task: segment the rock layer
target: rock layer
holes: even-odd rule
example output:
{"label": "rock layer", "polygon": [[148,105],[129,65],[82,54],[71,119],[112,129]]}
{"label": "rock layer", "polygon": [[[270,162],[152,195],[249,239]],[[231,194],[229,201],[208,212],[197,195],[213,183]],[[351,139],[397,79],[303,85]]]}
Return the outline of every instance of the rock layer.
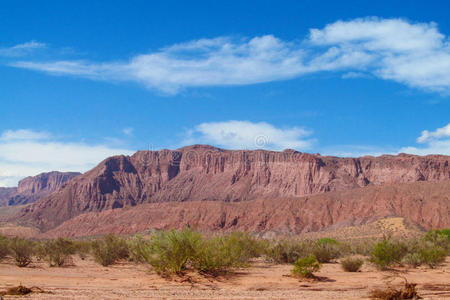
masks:
{"label": "rock layer", "polygon": [[0,206],[9,205],[22,205],[32,203],[39,199],[48,195],[60,188],[66,183],[75,177],[81,174],[76,172],[60,172],[52,171],[54,172],[42,173],[38,175],[25,178],[20,181],[17,188],[0,188]]}
{"label": "rock layer", "polygon": [[343,191],[371,185],[378,185],[424,181],[442,181],[450,179],[449,156],[432,155],[423,157],[403,154],[396,156],[386,155],[378,157],[342,158],[307,154],[289,150],[278,152],[258,150],[254,151],[229,151],[208,146],[196,145],[175,150],[147,151],[140,151],[131,156],[117,156],[106,159],[91,171],[75,178],[65,186],[54,193],[23,209],[17,217],[24,222],[30,222],[43,230],[47,230],[83,213],[136,206],[145,203],[205,201],[236,202],[270,198],[274,199],[296,197],[334,191]]}
{"label": "rock layer", "polygon": [[440,182],[422,182],[381,186],[372,186],[344,191],[326,193],[297,198],[283,199],[261,199],[239,202],[204,201],[152,203],[140,205],[136,207],[86,213],[65,222],[44,234],[45,237],[101,235],[109,233],[130,234],[152,229],[166,229],[173,228],[180,229],[186,226],[204,231],[244,231],[282,235],[324,230],[331,227],[335,228],[365,224],[386,217],[398,216],[418,224],[427,229],[450,227],[450,180]]}

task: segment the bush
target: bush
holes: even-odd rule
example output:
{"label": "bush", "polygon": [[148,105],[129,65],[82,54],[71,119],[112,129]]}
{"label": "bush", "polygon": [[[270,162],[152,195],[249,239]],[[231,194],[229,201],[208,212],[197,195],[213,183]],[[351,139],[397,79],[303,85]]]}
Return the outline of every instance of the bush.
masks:
{"label": "bush", "polygon": [[340,257],[341,255],[341,251],[339,243],[335,240],[330,238],[322,238],[316,242],[313,252],[317,259],[320,263],[328,263]]}
{"label": "bush", "polygon": [[182,231],[177,231],[173,230],[168,232],[159,232],[154,235],[149,242],[149,246],[147,250],[145,250],[144,255],[145,259],[154,267],[157,273],[162,274],[180,274],[186,269],[186,265],[189,259],[193,258],[202,241],[202,237],[200,234],[189,229],[186,229]]}
{"label": "bush", "polygon": [[364,262],[361,258],[355,258],[349,257],[341,260],[341,265],[344,271],[349,272],[358,272],[361,268]]}
{"label": "bush", "polygon": [[9,254],[8,239],[5,237],[1,235],[0,236],[0,260],[4,258]]}
{"label": "bush", "polygon": [[226,236],[205,240],[203,241],[192,259],[192,264],[195,269],[202,273],[206,273],[215,276],[226,272],[233,267],[240,267],[245,266],[250,257],[248,253],[246,253],[238,239],[232,236]]}
{"label": "bush", "polygon": [[87,258],[87,257],[90,253],[91,252],[92,244],[90,241],[75,241],[74,244],[75,253],[83,260]]}
{"label": "bush", "polygon": [[373,263],[380,269],[385,269],[390,266],[396,262],[400,262],[401,258],[402,258],[403,250],[401,246],[388,240],[384,240],[384,241],[377,243],[373,249],[370,260]]}
{"label": "bush", "polygon": [[16,261],[16,265],[20,267],[25,267],[29,265],[32,261],[32,257],[34,254],[34,246],[32,242],[26,239],[17,237],[15,237],[9,241],[9,248],[13,257]]}
{"label": "bush", "polygon": [[128,246],[125,240],[118,237],[113,234],[109,234],[102,239],[92,242],[92,253],[96,262],[100,263],[101,265],[106,266],[116,263],[119,259],[125,259],[129,257],[129,253]]}
{"label": "bush", "polygon": [[303,277],[309,278],[314,277],[313,273],[318,271],[320,269],[321,265],[317,260],[315,256],[313,255],[309,255],[309,256],[302,258],[298,259],[294,264],[294,269],[293,267],[292,273],[295,275],[299,275]]}
{"label": "bush", "polygon": [[444,249],[438,246],[432,245],[433,246],[428,246],[423,248],[420,252],[420,255],[423,263],[427,264],[430,268],[434,268],[445,261],[447,253]]}
{"label": "bush", "polygon": [[54,240],[45,241],[42,246],[44,260],[48,262],[50,267],[55,267],[53,266],[59,267],[70,264],[72,261],[72,256],[75,252],[75,247],[72,241],[63,238],[59,238]]}
{"label": "bush", "polygon": [[270,246],[266,248],[265,255],[268,260],[277,263],[293,263],[300,258],[310,255],[313,251],[313,245],[309,242],[302,242],[286,240],[281,240]]}
{"label": "bush", "polygon": [[404,256],[402,260],[402,263],[414,268],[418,267],[418,266],[422,265],[423,261],[422,255],[420,253],[416,252],[412,253],[409,253]]}
{"label": "bush", "polygon": [[442,248],[442,249],[446,250],[449,255],[450,253],[450,229],[443,229],[441,230],[432,230],[428,232],[427,233],[424,238],[425,242],[431,243]]}

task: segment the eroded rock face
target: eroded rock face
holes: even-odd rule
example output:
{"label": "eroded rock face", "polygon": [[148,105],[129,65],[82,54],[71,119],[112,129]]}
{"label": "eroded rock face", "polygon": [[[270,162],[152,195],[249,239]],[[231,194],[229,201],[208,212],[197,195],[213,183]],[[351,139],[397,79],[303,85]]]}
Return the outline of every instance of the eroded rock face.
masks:
{"label": "eroded rock face", "polygon": [[148,203],[134,207],[82,214],[65,222],[44,234],[43,237],[102,235],[110,233],[131,234],[153,229],[181,229],[187,226],[204,231],[246,231],[256,233],[273,233],[277,235],[297,234],[322,230],[332,227],[337,228],[356,225],[362,225],[386,217],[402,217],[427,229],[450,228],[450,180],[438,182],[420,182],[378,186],[370,186],[344,191],[324,193],[297,198],[259,199],[239,202],[203,201]]}
{"label": "eroded rock face", "polygon": [[82,213],[129,207],[144,203],[203,201],[238,202],[259,199],[297,197],[327,192],[348,190],[366,186],[423,181],[444,181],[450,178],[449,156],[435,155],[423,157],[403,154],[396,156],[385,155],[378,157],[342,158],[314,155],[292,151],[277,152],[260,150],[252,151],[229,151],[208,146],[196,145],[172,151],[167,150],[155,151],[140,151],[131,156],[117,156],[106,159],[95,168],[88,172],[75,178],[64,187],[21,211],[18,219],[36,224],[43,230],[50,229]]}
{"label": "eroded rock face", "polygon": [[[0,189],[0,202],[4,205],[22,205],[32,203],[39,199],[48,195],[56,190],[75,177],[81,174],[76,172],[55,172],[42,173],[36,176],[27,177],[20,181],[17,188],[4,188]],[[2,196],[1,190],[9,191]]]}

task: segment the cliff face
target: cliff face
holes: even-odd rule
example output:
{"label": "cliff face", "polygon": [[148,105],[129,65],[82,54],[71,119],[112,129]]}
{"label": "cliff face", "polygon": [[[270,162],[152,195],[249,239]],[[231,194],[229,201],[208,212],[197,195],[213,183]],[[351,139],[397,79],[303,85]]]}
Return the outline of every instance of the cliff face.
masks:
{"label": "cliff face", "polygon": [[297,234],[322,230],[332,227],[336,228],[369,223],[384,217],[402,217],[427,229],[433,229],[450,227],[450,180],[438,182],[420,182],[378,186],[369,186],[345,191],[324,193],[297,198],[259,199],[240,202],[200,201],[153,203],[143,204],[135,207],[86,213],[78,216],[45,233],[44,237],[101,235],[110,233],[131,234],[151,229],[181,229],[187,226],[206,231],[243,231],[263,233],[270,232],[277,234]]}
{"label": "cliff face", "polygon": [[64,184],[80,174],[75,172],[56,172],[42,173],[36,176],[28,177],[20,181],[17,188],[3,188],[3,190],[9,192],[2,194],[0,189],[0,205],[22,205],[32,203],[39,199],[48,195],[64,185]]}
{"label": "cliff face", "polygon": [[343,191],[371,185],[381,185],[395,183],[407,183],[421,181],[443,181],[450,178],[449,157],[436,155],[423,157],[409,155],[351,158],[341,158],[307,154],[288,150],[283,152],[261,151],[229,151],[207,146],[197,145],[176,150],[140,151],[130,157],[118,156],[106,159],[95,168],[84,174],[75,178],[64,187],[30,206],[23,209],[17,217],[22,221],[36,224],[45,230],[52,228],[71,218],[86,212],[98,212],[103,210],[134,206],[138,204],[175,201],[180,202],[203,200],[227,202],[247,201],[259,198],[272,198],[297,197],[333,191]]}

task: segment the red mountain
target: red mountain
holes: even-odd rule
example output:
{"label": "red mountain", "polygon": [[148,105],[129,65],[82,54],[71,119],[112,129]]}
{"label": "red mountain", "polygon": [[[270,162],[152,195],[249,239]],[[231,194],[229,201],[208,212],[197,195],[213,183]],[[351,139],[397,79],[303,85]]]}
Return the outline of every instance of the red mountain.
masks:
{"label": "red mountain", "polygon": [[[396,156],[386,155],[378,157],[342,158],[307,154],[289,150],[278,152],[258,150],[254,151],[230,151],[207,146],[197,145],[176,150],[140,151],[131,156],[117,156],[106,159],[91,171],[75,178],[65,186],[50,195],[23,209],[17,217],[22,222],[30,222],[44,230],[51,229],[68,220],[86,212],[99,212],[109,209],[125,208],[148,203],[200,201],[218,201],[223,204],[210,205],[229,205],[222,202],[239,202],[260,199],[270,199],[291,198],[335,191],[344,191],[366,186],[377,186],[398,183],[410,183],[420,181],[440,182],[450,179],[449,157],[440,155],[418,156],[401,154]],[[370,209],[371,202],[367,202],[365,208]],[[248,204],[242,203],[241,208]]]}

